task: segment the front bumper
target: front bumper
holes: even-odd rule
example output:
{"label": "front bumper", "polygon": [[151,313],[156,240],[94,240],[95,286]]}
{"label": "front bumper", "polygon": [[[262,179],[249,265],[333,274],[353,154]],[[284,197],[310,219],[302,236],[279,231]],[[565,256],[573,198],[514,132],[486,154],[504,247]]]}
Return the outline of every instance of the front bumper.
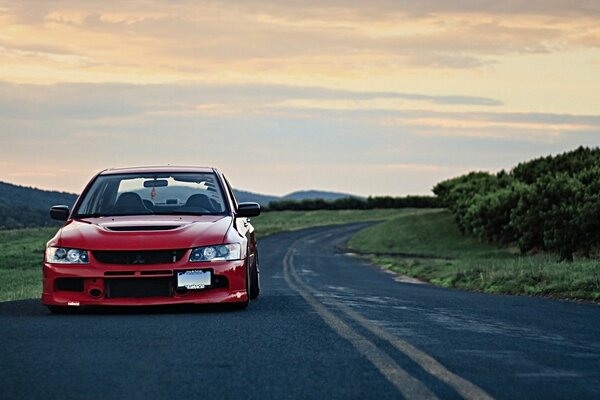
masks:
{"label": "front bumper", "polygon": [[[185,257],[176,263],[145,265],[131,265],[103,264],[92,259],[88,265],[71,265],[43,263],[43,284],[42,303],[46,305],[63,306],[92,306],[96,305],[119,306],[231,303],[247,301],[248,297],[246,289],[246,265],[245,260],[198,263],[189,263]],[[211,288],[191,290],[177,290],[176,276],[178,271],[195,270],[212,270]]]}

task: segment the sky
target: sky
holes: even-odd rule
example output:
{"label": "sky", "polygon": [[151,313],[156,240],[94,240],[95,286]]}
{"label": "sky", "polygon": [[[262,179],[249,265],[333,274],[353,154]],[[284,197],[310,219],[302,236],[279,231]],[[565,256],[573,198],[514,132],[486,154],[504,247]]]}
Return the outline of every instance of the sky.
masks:
{"label": "sky", "polygon": [[564,152],[580,146],[600,146],[600,2],[596,0],[485,0],[255,1],[251,0],[227,1],[0,1],[0,181],[78,193],[95,173],[109,167],[152,165],[206,165],[219,167],[236,188],[279,196],[296,190],[321,189],[364,195],[428,194],[437,182],[475,170],[496,172],[532,158]]}

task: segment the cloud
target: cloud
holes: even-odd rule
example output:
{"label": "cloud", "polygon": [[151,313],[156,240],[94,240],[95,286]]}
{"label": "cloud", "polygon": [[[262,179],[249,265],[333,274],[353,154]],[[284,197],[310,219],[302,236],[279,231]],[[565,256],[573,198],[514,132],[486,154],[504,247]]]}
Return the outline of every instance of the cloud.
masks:
{"label": "cloud", "polygon": [[[460,0],[449,2],[445,0],[408,0],[400,2],[393,0],[373,0],[367,3],[355,0],[328,0],[324,1],[280,0],[261,1],[253,0],[232,0],[227,2],[230,8],[240,9],[253,14],[259,12],[278,15],[297,15],[300,20],[310,19],[316,15],[335,10],[341,14],[337,17],[342,20],[346,17],[357,15],[367,20],[380,20],[398,14],[406,14],[414,16],[442,13],[479,14],[483,13],[499,15],[530,15],[571,16],[578,15],[591,16],[600,14],[600,6],[596,0],[582,0],[575,2],[568,0],[539,0],[517,1],[477,0]],[[181,0],[176,2],[168,1],[129,1],[125,3],[113,0],[96,3],[85,3],[85,10],[91,13],[97,13],[109,10],[116,14],[118,9],[121,13],[136,15],[150,15],[216,9],[224,9],[218,2],[209,1]],[[16,2],[5,1],[3,7],[9,9],[25,22],[38,22],[57,8],[69,12],[77,12],[82,10],[81,2],[76,0],[64,0],[59,3],[27,0]]]}
{"label": "cloud", "polygon": [[486,140],[509,139],[519,141],[542,142],[547,141],[560,142],[567,135],[580,134],[589,136],[600,133],[600,116],[547,113],[518,113],[494,110],[503,104],[495,99],[460,95],[438,96],[411,93],[354,91],[280,85],[213,85],[191,84],[150,85],[112,84],[79,84],[28,85],[0,82],[0,121],[3,125],[24,130],[24,137],[44,135],[54,126],[80,139],[100,140],[121,131],[127,136],[140,130],[157,128],[166,125],[181,126],[181,134],[186,134],[194,125],[199,127],[214,124],[210,132],[222,131],[222,126],[231,125],[227,120],[234,118],[237,122],[255,120],[263,124],[281,120],[283,124],[299,125],[302,132],[311,128],[302,126],[306,120],[335,126],[331,130],[340,131],[339,125],[356,124],[364,129],[364,133],[344,131],[344,135],[364,138],[376,127],[381,130],[379,135],[400,130],[404,136],[459,137]]}
{"label": "cloud", "polygon": [[115,118],[150,113],[154,115],[211,114],[233,113],[243,108],[244,113],[250,109],[257,110],[279,103],[279,108],[302,104],[307,101],[317,104],[332,102],[348,102],[359,105],[367,101],[406,100],[423,104],[452,105],[497,106],[502,103],[497,100],[483,97],[459,95],[436,96],[423,94],[388,92],[362,92],[310,87],[298,87],[282,85],[212,85],[190,84],[151,85],[111,84],[64,84],[44,85],[14,84],[0,81],[0,114],[7,118],[36,118],[91,119],[105,117]]}
{"label": "cloud", "polygon": [[434,136],[444,136],[498,139],[510,139],[529,141],[548,141],[555,142],[565,135],[580,133],[591,135],[600,134],[600,115],[576,115],[529,113],[494,113],[466,112],[454,113],[426,112],[408,113],[382,119],[382,125],[409,127],[415,127],[418,133]]}
{"label": "cloud", "polygon": [[[12,58],[0,58],[3,63],[32,66],[31,54],[47,57],[54,63],[55,79],[106,80],[133,82],[144,78],[171,81],[186,79],[226,79],[226,70],[231,80],[264,78],[275,71],[296,76],[299,70],[310,71],[316,68],[322,74],[330,75],[330,69],[357,75],[365,64],[376,70],[393,69],[400,65],[408,67],[425,66],[432,69],[480,69],[496,64],[501,55],[558,52],[581,46],[597,47],[599,34],[595,18],[600,8],[597,1],[568,2],[562,1],[503,2],[489,1],[448,1],[398,1],[357,2],[319,2],[318,8],[312,2],[228,2],[227,7],[211,2],[119,2],[83,3],[75,1],[51,2],[12,2],[7,4],[1,22],[6,28],[5,48],[13,50]],[[10,78],[34,80],[33,72],[28,74],[23,70]],[[59,52],[42,50],[55,48],[57,43],[69,43]]]}

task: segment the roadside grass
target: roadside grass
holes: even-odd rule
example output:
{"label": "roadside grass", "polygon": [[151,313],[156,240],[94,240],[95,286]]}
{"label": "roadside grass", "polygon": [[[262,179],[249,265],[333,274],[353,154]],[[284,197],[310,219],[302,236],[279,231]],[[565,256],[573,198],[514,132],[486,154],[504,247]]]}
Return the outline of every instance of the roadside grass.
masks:
{"label": "roadside grass", "polygon": [[403,215],[423,212],[418,209],[405,208],[407,209],[384,209],[362,210],[327,210],[305,211],[275,211],[262,213],[259,217],[252,218],[252,223],[256,230],[259,239],[275,233],[302,229],[310,227],[371,221],[383,221]]}
{"label": "roadside grass", "polygon": [[32,228],[12,230],[0,230],[0,301],[30,298],[37,298],[41,296],[42,269],[43,255],[45,244],[57,231],[56,227],[49,228]]}
{"label": "roadside grass", "polygon": [[600,301],[600,259],[579,259],[572,263],[561,263],[553,255],[520,255],[516,249],[497,247],[460,234],[450,213],[444,210],[429,210],[424,212],[398,216],[378,225],[365,229],[353,237],[348,244],[349,249],[367,257],[375,264],[396,272],[438,285],[493,293],[544,296],[568,299],[579,299],[591,301]]}
{"label": "roadside grass", "polygon": [[[34,228],[11,230],[0,230],[0,301],[35,298],[40,298],[42,285],[42,268],[44,245],[57,231],[57,227],[49,228]],[[268,212],[251,219],[260,239],[277,232],[301,229],[313,226],[384,220],[407,213],[415,212],[411,209],[391,209],[387,210],[336,210]]]}

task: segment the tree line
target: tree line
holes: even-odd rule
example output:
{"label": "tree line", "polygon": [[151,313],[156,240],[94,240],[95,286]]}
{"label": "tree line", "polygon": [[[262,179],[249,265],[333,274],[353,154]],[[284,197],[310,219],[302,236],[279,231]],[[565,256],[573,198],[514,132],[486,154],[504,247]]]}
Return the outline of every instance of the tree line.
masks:
{"label": "tree line", "polygon": [[571,261],[577,252],[587,257],[600,249],[600,148],[581,147],[575,150],[558,155],[543,157],[519,164],[509,172],[504,171],[494,174],[483,172],[474,172],[438,183],[433,190],[443,205],[452,211],[459,228],[462,232],[496,244],[505,245],[516,243],[522,253],[538,250],[558,253],[562,260]]}
{"label": "tree line", "polygon": [[286,210],[301,211],[324,210],[333,210],[356,209],[360,210],[392,208],[436,208],[440,206],[439,200],[433,196],[408,196],[402,197],[380,196],[365,198],[349,197],[332,200],[317,199],[287,200],[271,201],[265,209],[267,211],[282,211]]}

